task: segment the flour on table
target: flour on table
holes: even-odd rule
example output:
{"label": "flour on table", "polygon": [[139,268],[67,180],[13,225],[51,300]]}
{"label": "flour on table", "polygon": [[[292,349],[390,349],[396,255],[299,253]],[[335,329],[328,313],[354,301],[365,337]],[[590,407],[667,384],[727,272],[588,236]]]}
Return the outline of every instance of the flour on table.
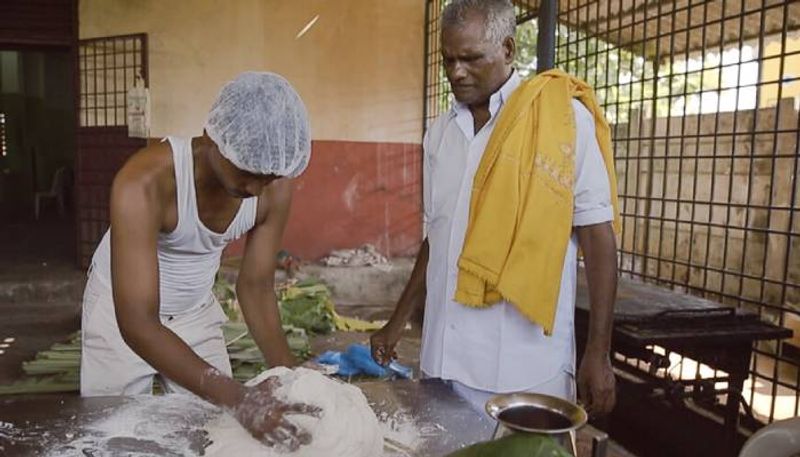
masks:
{"label": "flour on table", "polygon": [[123,456],[130,457],[151,456],[174,457],[192,457],[200,455],[205,441],[204,423],[219,415],[219,409],[191,395],[171,394],[160,396],[145,395],[128,398],[124,405],[115,408],[108,414],[104,414],[78,430],[70,430],[65,433],[66,442],[58,437],[51,437],[47,440],[54,442],[44,454],[46,457]]}
{"label": "flour on table", "polygon": [[192,395],[137,396],[126,399],[124,404],[91,413],[75,423],[76,416],[72,416],[61,434],[49,436],[47,431],[33,424],[15,424],[0,421],[0,446],[31,440],[41,443],[44,450],[40,455],[48,457],[122,456],[131,457],[194,457],[198,456],[215,457],[309,457],[314,456],[339,457],[407,456],[408,452],[399,452],[392,446],[384,447],[384,438],[407,449],[415,449],[427,439],[423,424],[418,424],[407,410],[382,413],[379,421],[359,387],[328,378],[312,370],[276,368],[263,373],[251,382],[255,384],[271,376],[278,376],[283,384],[276,392],[284,401],[305,403],[320,407],[323,412],[319,418],[297,415],[289,416],[290,420],[312,434],[312,442],[292,454],[283,454],[275,449],[261,445],[244,430],[235,419],[220,409]]}
{"label": "flour on table", "polygon": [[[384,431],[361,390],[357,387],[331,379],[315,371],[301,367],[293,370],[283,367],[276,367],[263,373],[247,383],[252,386],[270,377],[277,376],[281,384],[276,393],[289,403],[304,403],[319,407],[321,411],[320,417],[301,415],[289,415],[289,420],[312,435],[312,441],[289,455],[293,457],[375,457],[383,454]],[[227,457],[231,456],[248,457],[266,457],[286,455],[257,441],[229,414],[224,414],[207,427],[212,444],[204,451],[207,457]]]}
{"label": "flour on table", "polygon": [[383,411],[377,416],[383,431],[385,443],[383,457],[395,457],[413,455],[418,455],[418,448],[423,445],[424,439],[419,426],[413,417],[408,411],[402,410],[397,410],[391,413]]}

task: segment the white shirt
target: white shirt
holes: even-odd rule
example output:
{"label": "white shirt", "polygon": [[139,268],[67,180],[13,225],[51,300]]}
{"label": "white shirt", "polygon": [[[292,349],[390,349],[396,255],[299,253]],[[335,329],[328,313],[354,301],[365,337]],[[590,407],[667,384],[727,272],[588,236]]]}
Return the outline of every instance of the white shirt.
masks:
{"label": "white shirt", "polygon": [[[546,337],[541,327],[528,320],[510,303],[504,302],[482,309],[470,308],[454,301],[458,270],[457,264],[465,238],[473,178],[502,107],[521,82],[516,70],[508,80],[489,100],[490,119],[478,133],[474,133],[473,118],[467,106],[456,102],[450,111],[438,117],[426,134],[424,141],[423,190],[425,224],[430,250],[427,272],[427,293],[421,352],[421,369],[428,376],[457,381],[471,388],[495,392],[507,392],[528,390],[559,375],[564,370],[575,373],[574,316],[578,247],[576,234],[572,235],[566,251],[553,335]],[[590,112],[577,100],[573,100],[576,123],[576,155],[573,227],[613,221],[613,212],[606,169],[595,135],[594,121]]]}

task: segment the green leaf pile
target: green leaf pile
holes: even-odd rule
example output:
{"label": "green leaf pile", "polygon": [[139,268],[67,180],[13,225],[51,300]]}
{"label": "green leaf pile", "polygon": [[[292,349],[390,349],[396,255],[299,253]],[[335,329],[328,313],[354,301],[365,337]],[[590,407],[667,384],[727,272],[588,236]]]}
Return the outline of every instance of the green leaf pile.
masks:
{"label": "green leaf pile", "polygon": [[[298,283],[291,282],[280,286],[277,291],[281,318],[290,349],[301,361],[311,358],[310,335],[328,333],[337,328],[336,322],[340,319],[333,309],[329,289],[319,281],[312,280]],[[74,392],[79,390],[79,382],[81,343],[80,331],[70,336],[69,342],[56,344],[47,350],[37,353],[34,359],[23,363],[24,376],[14,383],[0,386],[0,394],[27,394],[61,392]],[[223,325],[223,331],[235,379],[242,381],[250,379],[268,367],[261,353],[246,326],[240,319],[234,286],[220,275],[217,279],[213,290],[225,312],[231,320]]]}

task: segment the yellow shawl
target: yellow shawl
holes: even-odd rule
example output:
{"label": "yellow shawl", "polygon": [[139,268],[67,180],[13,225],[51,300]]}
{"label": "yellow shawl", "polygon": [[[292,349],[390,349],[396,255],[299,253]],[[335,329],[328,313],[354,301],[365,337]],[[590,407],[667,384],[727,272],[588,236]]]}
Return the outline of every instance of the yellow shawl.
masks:
{"label": "yellow shawl", "polygon": [[614,229],[618,234],[621,229],[610,130],[591,88],[586,83],[559,70],[550,70],[523,82],[513,93],[502,109],[473,181],[469,217],[464,246],[458,263],[459,271],[455,301],[473,307],[487,307],[504,299],[515,305],[524,316],[541,326],[548,335],[552,334],[565,254],[572,230],[576,127],[571,100],[577,97],[593,114],[596,126],[596,135],[606,167],[614,210]]}

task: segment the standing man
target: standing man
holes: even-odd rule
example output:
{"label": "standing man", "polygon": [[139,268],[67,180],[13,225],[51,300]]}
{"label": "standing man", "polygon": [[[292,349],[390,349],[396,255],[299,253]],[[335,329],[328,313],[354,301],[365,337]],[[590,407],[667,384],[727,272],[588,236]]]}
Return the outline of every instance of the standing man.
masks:
{"label": "standing man", "polygon": [[[611,410],[615,402],[615,383],[609,356],[616,283],[616,242],[612,226],[616,213],[616,189],[607,128],[586,84],[557,71],[522,82],[514,67],[516,14],[510,0],[454,0],[443,9],[441,33],[443,64],[455,98],[454,106],[432,124],[424,140],[424,206],[427,238],[423,242],[410,279],[388,324],[371,337],[373,355],[380,364],[390,360],[405,324],[420,301],[426,302],[420,363],[425,376],[447,380],[454,390],[482,412],[487,400],[496,393],[530,391],[575,400],[575,360],[574,315],[578,250],[583,251],[591,301],[590,330],[577,381],[581,397],[589,412],[602,414]],[[570,137],[554,152],[544,148],[568,131]],[[507,170],[520,172],[501,183]],[[520,132],[532,132],[533,138],[520,138]],[[497,269],[483,268],[498,259]],[[529,233],[538,233],[534,239],[524,239]],[[558,126],[558,132],[547,130],[549,125]]]}
{"label": "standing man", "polygon": [[190,392],[230,410],[254,436],[269,444],[281,443],[295,448],[310,438],[285,418],[287,414],[314,413],[308,405],[287,403],[274,396],[275,382],[269,381],[250,389],[233,380],[221,326],[227,319],[211,291],[225,245],[246,234],[245,253],[236,286],[238,298],[250,332],[270,366],[296,364],[282,329],[273,286],[276,260],[291,201],[290,179],[303,173],[310,159],[310,134],[306,110],[297,93],[285,79],[272,73],[246,72],[224,86],[211,109],[203,136],[192,138],[172,137],[135,153],[115,176],[110,203],[111,227],[95,251],[83,301],[82,328],[81,394],[85,396],[108,395],[131,395],[151,393],[154,376],[159,376],[167,391]]}

